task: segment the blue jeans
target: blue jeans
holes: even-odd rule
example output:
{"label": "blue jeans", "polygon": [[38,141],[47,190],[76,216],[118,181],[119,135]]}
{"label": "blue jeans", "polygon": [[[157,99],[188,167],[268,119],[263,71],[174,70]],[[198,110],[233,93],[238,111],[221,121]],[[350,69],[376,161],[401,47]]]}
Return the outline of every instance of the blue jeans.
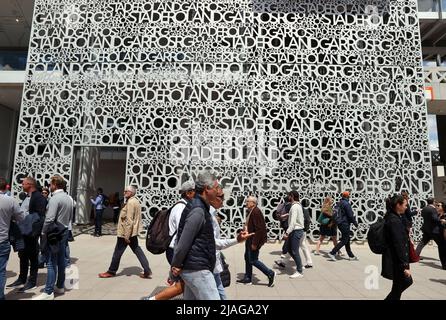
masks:
{"label": "blue jeans", "polygon": [[219,294],[214,276],[212,272],[208,270],[201,270],[197,271],[191,270],[182,270],[181,277],[185,283],[184,292],[183,294],[184,300],[220,300],[220,296]]}
{"label": "blue jeans", "polygon": [[221,276],[220,278],[220,273],[214,273],[214,276],[217,287],[218,292],[221,300],[227,300],[227,296],[226,296],[224,287],[222,283]]}
{"label": "blue jeans", "polygon": [[67,240],[65,251],[65,263],[66,267],[69,267],[71,265],[70,252],[69,243]]}
{"label": "blue jeans", "polygon": [[103,209],[99,209],[95,210],[95,234],[102,235],[102,223]]}
{"label": "blue jeans", "polygon": [[289,248],[288,252],[294,260],[296,264],[296,268],[297,272],[302,273],[303,271],[302,265],[302,261],[300,256],[299,249],[301,240],[304,235],[304,231],[302,230],[295,230],[290,233],[288,240]]}
{"label": "blue jeans", "polygon": [[[59,249],[57,253],[53,253],[48,247],[47,253],[47,278],[45,288],[45,293],[52,294],[54,290],[54,286],[56,283],[57,288],[64,289],[65,277],[65,264],[66,260],[65,257],[66,249],[68,238],[69,231],[66,229],[63,234],[61,241],[59,243]],[[57,277],[57,283],[55,282]]]}
{"label": "blue jeans", "polygon": [[282,247],[282,254],[284,255],[288,253],[288,240],[285,240]]}
{"label": "blue jeans", "polygon": [[258,261],[259,253],[259,249],[255,250],[251,249],[252,240],[250,239],[245,242],[245,256],[244,254],[245,262],[245,279],[253,280],[252,279],[252,267],[254,266],[257,268],[268,277],[273,276],[274,272],[263,264],[259,259]]}
{"label": "blue jeans", "polygon": [[0,300],[4,300],[5,299],[4,290],[6,282],[6,268],[9,257],[11,246],[8,240],[7,241],[1,242],[0,245]]}

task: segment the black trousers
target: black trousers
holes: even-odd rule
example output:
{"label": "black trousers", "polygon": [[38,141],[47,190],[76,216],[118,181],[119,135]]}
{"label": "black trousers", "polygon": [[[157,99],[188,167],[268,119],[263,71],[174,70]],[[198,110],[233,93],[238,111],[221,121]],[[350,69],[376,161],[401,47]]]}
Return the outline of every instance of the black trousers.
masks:
{"label": "black trousers", "polygon": [[117,241],[110,266],[108,270],[109,273],[116,274],[117,270],[118,270],[121,258],[128,245],[129,245],[133,252],[137,257],[142,266],[145,274],[151,272],[148,261],[142,250],[139,246],[137,236],[135,236],[130,238],[130,244],[127,244],[124,239],[118,236]]}
{"label": "black trousers", "polygon": [[346,250],[349,257],[354,257],[354,255],[351,250],[350,243],[350,225],[344,224],[343,224],[338,226],[339,229],[341,233],[341,239],[337,244],[332,250],[330,254],[335,255],[344,245]]}
{"label": "black trousers", "polygon": [[95,210],[95,234],[100,235],[102,235],[102,225],[103,209],[99,209],[101,210]]}
{"label": "black trousers", "polygon": [[113,208],[113,221],[115,225],[116,223],[117,225],[119,216],[120,212],[120,209],[118,208]]}
{"label": "black trousers", "polygon": [[[26,282],[27,280],[31,283],[36,284],[38,271],[38,256],[39,252],[38,237],[23,236],[24,240],[25,246],[24,250],[19,250],[18,254],[20,261],[20,271],[19,278],[22,282]],[[30,275],[28,280],[28,270],[30,271]]]}
{"label": "black trousers", "polygon": [[411,276],[407,278],[401,270],[394,270],[393,273],[393,280],[392,287],[391,291],[385,299],[386,300],[400,300],[401,298],[402,293],[409,287],[413,284],[413,280]]}
{"label": "black trousers", "polygon": [[442,229],[439,234],[429,233],[423,232],[423,235],[422,240],[418,246],[417,245],[417,250],[416,250],[418,254],[421,254],[421,250],[430,242],[428,241],[434,240],[437,245],[439,257],[443,269],[446,269],[446,241],[443,236]]}
{"label": "black trousers", "polygon": [[438,234],[433,234],[432,237],[435,242],[436,242],[438,249],[439,257],[441,262],[442,268],[446,270],[446,241],[444,238],[442,233]]}

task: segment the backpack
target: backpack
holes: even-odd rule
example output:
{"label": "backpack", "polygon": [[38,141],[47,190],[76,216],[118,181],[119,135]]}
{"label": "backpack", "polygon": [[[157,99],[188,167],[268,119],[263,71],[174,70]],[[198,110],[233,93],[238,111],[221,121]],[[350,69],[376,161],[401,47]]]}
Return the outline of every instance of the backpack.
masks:
{"label": "backpack", "polygon": [[387,248],[387,244],[385,236],[385,221],[384,219],[380,219],[379,221],[371,225],[370,224],[369,230],[367,234],[367,238],[368,244],[372,252],[376,254],[383,254]]}
{"label": "backpack", "polygon": [[342,217],[343,219],[342,207],[339,201],[333,208],[333,213],[332,218],[334,222],[338,225],[342,223],[343,221]]}
{"label": "backpack", "polygon": [[303,208],[304,220],[304,231],[307,232],[310,230],[311,220],[311,218],[308,207],[307,209],[306,207],[304,210]]}
{"label": "backpack", "polygon": [[110,205],[110,201],[108,196],[104,194],[100,195],[102,196],[102,204],[104,207],[108,207]]}
{"label": "backpack", "polygon": [[178,201],[175,205],[168,209],[162,209],[155,214],[149,225],[147,229],[146,238],[146,249],[150,252],[155,255],[164,253],[168,248],[172,239],[175,235],[177,231],[171,236],[169,234],[169,218],[171,211],[176,205],[180,203],[185,203],[182,201]]}

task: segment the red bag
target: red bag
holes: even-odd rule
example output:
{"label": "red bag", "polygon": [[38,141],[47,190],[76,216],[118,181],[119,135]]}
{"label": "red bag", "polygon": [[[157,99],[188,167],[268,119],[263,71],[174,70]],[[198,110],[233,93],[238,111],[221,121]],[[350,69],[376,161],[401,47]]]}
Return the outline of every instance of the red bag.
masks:
{"label": "red bag", "polygon": [[419,262],[420,258],[420,257],[416,252],[414,246],[414,244],[411,240],[410,242],[409,249],[409,262],[412,263]]}

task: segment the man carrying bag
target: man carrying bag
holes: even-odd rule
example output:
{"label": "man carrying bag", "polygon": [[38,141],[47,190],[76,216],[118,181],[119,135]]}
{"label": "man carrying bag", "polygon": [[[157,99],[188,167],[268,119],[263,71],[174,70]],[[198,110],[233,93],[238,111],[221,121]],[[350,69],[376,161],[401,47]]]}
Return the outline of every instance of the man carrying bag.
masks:
{"label": "man carrying bag", "polygon": [[[38,241],[43,227],[45,216],[47,201],[37,188],[37,181],[31,177],[26,177],[22,183],[23,190],[29,197],[28,215],[26,215],[25,219],[18,225],[23,236],[25,246],[24,249],[19,251],[20,265],[20,273],[18,279],[12,284],[10,286],[24,285],[18,292],[23,292],[35,288],[37,283],[39,245]],[[29,271],[29,278],[28,275],[28,269]]]}
{"label": "man carrying bag", "polygon": [[73,203],[69,195],[63,191],[66,184],[65,180],[60,176],[56,176],[51,177],[50,188],[52,196],[49,202],[45,220],[42,232],[42,242],[41,246],[43,253],[47,258],[47,278],[44,292],[40,295],[32,299],[35,300],[54,300],[54,292],[57,294],[64,294],[65,272],[65,250],[68,239],[68,226],[72,218],[73,208]]}

